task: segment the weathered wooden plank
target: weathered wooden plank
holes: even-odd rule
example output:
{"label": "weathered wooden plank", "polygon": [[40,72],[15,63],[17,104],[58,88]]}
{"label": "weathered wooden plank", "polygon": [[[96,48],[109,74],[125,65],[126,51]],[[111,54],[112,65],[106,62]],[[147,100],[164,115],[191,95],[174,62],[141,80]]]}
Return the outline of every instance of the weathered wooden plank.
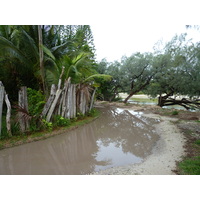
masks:
{"label": "weathered wooden plank", "polygon": [[69,79],[65,81],[64,87],[63,92],[64,90],[63,95],[63,99],[61,111],[61,116],[64,117],[65,117],[65,115],[67,107],[67,96],[69,83],[70,79]]}
{"label": "weathered wooden plank", "polygon": [[80,112],[80,84],[78,84],[76,88],[76,108],[77,112]]}
{"label": "weathered wooden plank", "polygon": [[71,84],[71,92],[70,97],[71,101],[70,112],[70,118],[74,118],[75,116],[75,103],[76,105],[75,98],[75,84]]}
{"label": "weathered wooden plank", "polygon": [[75,118],[76,116],[76,84],[73,84],[73,88],[72,97],[72,106],[73,104],[72,109],[72,116],[70,117]]}
{"label": "weathered wooden plank", "polygon": [[3,108],[4,94],[5,90],[3,85],[1,81],[0,82],[0,135],[1,137],[2,123],[2,112]]}
{"label": "weathered wooden plank", "polygon": [[[23,114],[22,112],[18,112],[18,117],[20,128],[21,131],[24,132],[25,132],[25,124]],[[24,107],[23,104],[24,101],[23,96],[22,90],[20,88],[18,95],[18,103],[19,107],[23,108]]]}
{"label": "weathered wooden plank", "polygon": [[28,105],[27,92],[27,88],[26,86],[22,86],[19,91],[18,102],[19,107],[23,109],[25,111],[19,111],[18,115],[19,117],[20,130],[23,132],[27,131],[28,129],[29,131],[30,124],[29,126],[28,110]]}
{"label": "weathered wooden plank", "polygon": [[67,106],[66,110],[65,117],[66,118],[70,119],[71,103],[71,84],[69,81],[68,86],[67,99],[66,108]]}
{"label": "weathered wooden plank", "polygon": [[81,90],[80,95],[80,110],[83,115],[85,115],[86,111],[86,98],[83,90]]}
{"label": "weathered wooden plank", "polygon": [[53,99],[53,103],[52,103],[47,115],[46,120],[48,122],[51,120],[52,116],[53,113],[59,99],[62,91],[61,89],[60,89],[56,91],[56,95],[54,101]]}
{"label": "weathered wooden plank", "polygon": [[61,117],[62,110],[63,98],[64,100],[65,87],[62,91],[62,92],[60,96],[60,100],[58,102],[57,108],[58,106],[57,111],[57,115],[60,115]]}
{"label": "weathered wooden plank", "polygon": [[9,136],[12,136],[11,129],[11,106],[10,102],[8,98],[8,94],[5,93],[5,100],[7,107],[6,122],[7,132]]}
{"label": "weathered wooden plank", "polygon": [[53,101],[55,98],[56,92],[56,88],[55,84],[52,84],[51,89],[50,95],[44,107],[41,115],[43,116],[41,117],[45,117],[47,114],[47,113],[49,110],[51,106]]}
{"label": "weathered wooden plank", "polygon": [[90,102],[90,106],[89,111],[91,111],[92,107],[93,109],[94,99],[97,88],[95,88],[92,94]]}

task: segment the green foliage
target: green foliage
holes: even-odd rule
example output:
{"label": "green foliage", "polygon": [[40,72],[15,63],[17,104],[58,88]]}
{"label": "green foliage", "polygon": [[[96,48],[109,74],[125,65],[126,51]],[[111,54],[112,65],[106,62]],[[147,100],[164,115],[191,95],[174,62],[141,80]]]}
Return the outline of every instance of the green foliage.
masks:
{"label": "green foliage", "polygon": [[[7,132],[6,121],[6,117],[3,113],[2,118],[2,130],[0,139],[5,139],[10,137]],[[19,126],[19,123],[16,123],[14,119],[12,117],[11,119],[11,132],[13,136],[19,135],[21,134]]]}
{"label": "green foliage", "polygon": [[199,67],[200,59],[199,55],[200,51],[198,44],[193,44],[190,40],[186,40],[186,34],[181,34],[180,36],[176,36],[163,47],[162,51],[157,52],[154,56],[154,60],[153,65],[155,65],[157,72],[152,82],[148,88],[146,92],[154,97],[161,94],[170,94],[170,96],[179,94],[183,95],[187,95],[191,97],[197,95],[195,96],[200,96],[199,87],[199,81],[200,69]]}
{"label": "green foliage", "polygon": [[4,118],[6,118],[4,114],[2,117],[2,128],[1,132],[0,139],[3,139],[8,137],[6,125],[6,119]]}
{"label": "green foliage", "polygon": [[29,107],[29,111],[30,115],[35,116],[36,114],[36,116],[40,115],[44,106],[45,102],[45,98],[43,94],[39,91],[33,90],[35,89],[27,88],[28,103]]}
{"label": "green foliage", "polygon": [[98,96],[100,100],[113,100],[119,92],[127,93],[132,95],[142,91],[146,94],[156,97],[160,95],[166,95],[170,96],[177,95],[186,95],[191,98],[198,98],[200,95],[200,48],[199,43],[194,44],[189,40],[186,39],[186,34],[182,34],[175,36],[161,48],[155,46],[155,51],[153,54],[149,53],[135,53],[128,57],[122,57],[121,62],[114,61],[113,63],[108,63],[105,58],[99,63],[97,69],[99,73],[109,74],[114,78],[110,81],[102,82],[98,92]]}
{"label": "green foliage", "polygon": [[121,82],[122,76],[120,71],[121,65],[122,64],[116,61],[112,63],[108,63],[106,59],[104,59],[98,64],[97,69],[97,71],[101,74],[106,74],[113,78],[104,79],[100,80],[100,87],[97,92],[97,98],[101,100],[103,100],[112,101],[118,94],[122,89]]}
{"label": "green foliage", "polygon": [[178,115],[179,113],[179,112],[175,110],[174,112],[173,110],[171,114],[174,115]]}
{"label": "green foliage", "polygon": [[78,120],[83,119],[85,115],[82,113],[81,112],[77,112],[77,118]]}
{"label": "green foliage", "polygon": [[55,126],[69,126],[71,123],[70,119],[65,118],[59,115],[55,116],[54,115],[53,124]]}
{"label": "green foliage", "polygon": [[53,126],[52,122],[48,122],[44,119],[42,119],[42,121],[44,128],[48,130],[48,131],[52,131],[53,130]]}
{"label": "green foliage", "polygon": [[[65,77],[72,76],[72,82],[78,82],[95,73],[95,61],[94,59],[95,51],[91,29],[89,25],[71,25],[67,26],[59,25],[43,25],[41,27],[43,44],[41,45],[44,53],[44,75],[46,86],[50,87],[52,83],[58,83],[58,79],[62,70],[62,66],[66,64],[66,70]],[[0,52],[1,56],[0,61],[0,79],[4,84],[7,92],[12,100],[17,100],[17,93],[20,86],[26,86],[38,90],[43,90],[41,68],[40,70],[39,54],[38,25],[12,25],[4,26],[0,25]],[[41,91],[46,94],[47,94],[47,91]],[[66,61],[66,57],[69,59]]]}
{"label": "green foliage", "polygon": [[100,113],[97,109],[93,108],[92,108],[90,112],[87,113],[87,116],[94,117],[100,116],[99,115]]}
{"label": "green foliage", "polygon": [[196,140],[195,143],[196,144],[200,146],[200,140]]}

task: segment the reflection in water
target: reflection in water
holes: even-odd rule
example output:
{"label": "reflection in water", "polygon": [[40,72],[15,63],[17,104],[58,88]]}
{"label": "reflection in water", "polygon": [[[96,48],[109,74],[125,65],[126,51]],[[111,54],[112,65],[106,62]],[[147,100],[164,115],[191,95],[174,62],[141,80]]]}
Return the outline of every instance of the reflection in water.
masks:
{"label": "reflection in water", "polygon": [[145,157],[150,154],[153,147],[158,138],[152,125],[159,122],[158,121],[144,117],[142,112],[138,112],[112,107],[108,107],[103,109],[102,110],[102,116],[98,119],[91,123],[65,134],[59,135],[45,140],[6,149],[0,151],[0,174],[85,174],[111,167],[124,165],[142,162]]}

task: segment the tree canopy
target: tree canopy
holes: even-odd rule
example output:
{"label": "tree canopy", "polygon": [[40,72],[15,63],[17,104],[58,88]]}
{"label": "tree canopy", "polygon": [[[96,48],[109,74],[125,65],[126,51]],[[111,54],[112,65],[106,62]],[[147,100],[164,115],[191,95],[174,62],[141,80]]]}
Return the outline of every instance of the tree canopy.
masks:
{"label": "tree canopy", "polygon": [[[126,103],[132,95],[142,91],[144,93],[154,97],[160,97],[158,102],[159,106],[178,104],[188,108],[185,101],[184,102],[176,101],[177,96],[183,95],[193,101],[197,106],[200,93],[200,42],[194,43],[190,40],[187,39],[187,34],[182,34],[180,35],[176,35],[167,43],[161,48],[159,42],[154,46],[155,51],[152,53],[147,52],[145,53],[135,53],[128,57],[122,57],[121,62],[114,61],[113,63],[108,63],[105,59],[99,62],[97,69],[99,73],[107,73],[113,77],[112,81],[110,82],[103,83],[101,89],[105,99],[111,100],[120,92],[124,92],[128,94],[128,97],[123,101]],[[168,98],[172,98],[172,95],[175,99],[170,100],[168,99],[168,104],[166,103]]]}

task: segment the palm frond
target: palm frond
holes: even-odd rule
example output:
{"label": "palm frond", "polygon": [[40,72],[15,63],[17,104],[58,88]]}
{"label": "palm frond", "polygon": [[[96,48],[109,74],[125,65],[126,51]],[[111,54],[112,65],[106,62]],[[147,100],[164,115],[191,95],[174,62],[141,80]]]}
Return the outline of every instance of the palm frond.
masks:
{"label": "palm frond", "polygon": [[25,64],[30,63],[30,62],[23,53],[24,52],[22,52],[11,42],[5,38],[1,36],[0,37],[0,51],[1,55],[9,55],[9,57],[16,58],[21,62]]}
{"label": "palm frond", "polygon": [[46,47],[43,45],[42,46],[44,53],[46,53],[51,59],[55,61],[55,57],[51,51],[51,50]]}
{"label": "palm frond", "polygon": [[23,40],[24,41],[22,41],[26,48],[26,52],[28,50],[32,54],[31,57],[39,58],[39,52],[34,40],[33,39],[25,30],[21,29],[21,36]]}
{"label": "palm frond", "polygon": [[69,42],[66,42],[58,46],[56,46],[52,48],[51,47],[51,52],[57,57],[59,58],[65,54],[67,53],[67,48],[69,44]]}
{"label": "palm frond", "polygon": [[22,118],[28,121],[32,119],[34,117],[30,115],[26,109],[18,105],[14,105],[13,107],[14,107],[19,114],[18,116],[17,114],[18,119],[21,118]]}
{"label": "palm frond", "polygon": [[94,81],[96,77],[97,78],[100,78],[105,80],[108,81],[112,79],[112,76],[104,74],[94,74],[86,78],[83,82],[86,83],[84,82]]}

